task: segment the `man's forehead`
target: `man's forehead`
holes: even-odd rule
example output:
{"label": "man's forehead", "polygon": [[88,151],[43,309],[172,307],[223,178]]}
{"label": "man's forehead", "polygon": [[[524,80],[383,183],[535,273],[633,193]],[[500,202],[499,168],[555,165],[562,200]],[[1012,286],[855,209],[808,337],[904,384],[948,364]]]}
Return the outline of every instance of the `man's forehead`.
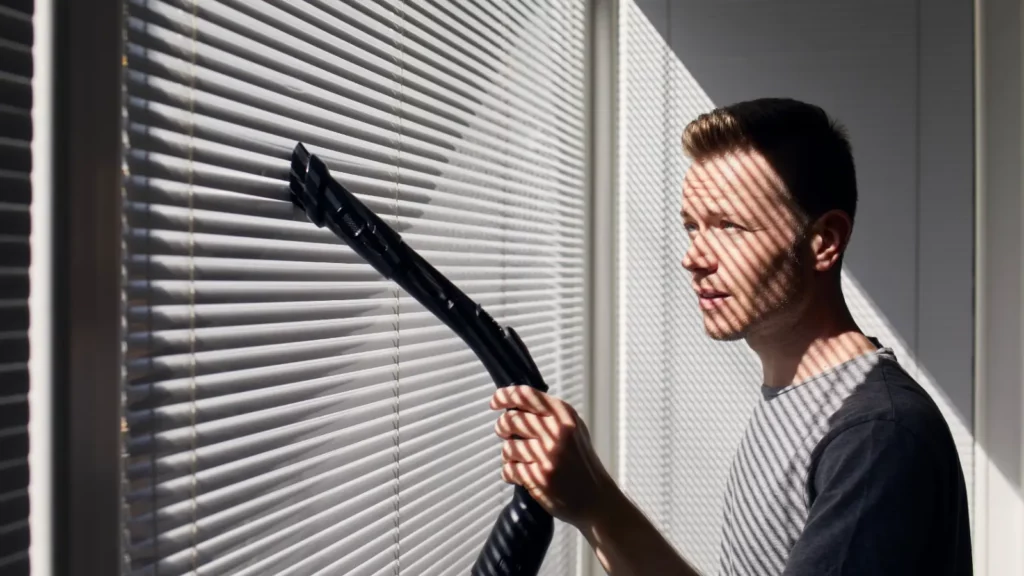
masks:
{"label": "man's forehead", "polygon": [[765,159],[758,153],[737,152],[693,162],[685,176],[683,184],[684,198],[688,196],[712,200],[735,200],[741,198],[778,201],[782,199],[782,189],[778,182],[778,178]]}

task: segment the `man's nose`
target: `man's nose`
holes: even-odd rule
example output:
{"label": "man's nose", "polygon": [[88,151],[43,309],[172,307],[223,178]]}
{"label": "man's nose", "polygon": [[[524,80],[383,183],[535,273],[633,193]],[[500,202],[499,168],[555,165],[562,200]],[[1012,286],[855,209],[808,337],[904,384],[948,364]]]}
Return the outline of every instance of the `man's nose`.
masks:
{"label": "man's nose", "polygon": [[684,255],[682,262],[683,267],[688,271],[692,273],[710,273],[716,271],[718,264],[718,260],[713,251],[701,234],[696,234],[692,238],[689,246]]}

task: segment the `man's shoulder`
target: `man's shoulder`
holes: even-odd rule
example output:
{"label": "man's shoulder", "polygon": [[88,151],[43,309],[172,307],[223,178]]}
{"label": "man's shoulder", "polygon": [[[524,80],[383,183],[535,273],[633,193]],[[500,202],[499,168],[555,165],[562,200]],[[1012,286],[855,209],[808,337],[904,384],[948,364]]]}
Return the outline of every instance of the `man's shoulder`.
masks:
{"label": "man's shoulder", "polygon": [[[873,442],[901,441],[916,445],[942,460],[955,456],[955,447],[948,424],[934,401],[918,382],[893,359],[883,359],[874,366],[861,384],[852,391],[828,420],[828,429],[815,450],[817,456],[837,437],[871,433]],[[878,434],[878,430],[885,430],[886,434]]]}
{"label": "man's shoulder", "polygon": [[970,574],[971,553],[965,482],[955,446],[943,415],[924,389],[892,359],[885,358],[876,363],[828,420],[828,430],[814,449],[806,481],[809,516],[799,540],[791,553],[785,575],[837,573],[850,574]]}

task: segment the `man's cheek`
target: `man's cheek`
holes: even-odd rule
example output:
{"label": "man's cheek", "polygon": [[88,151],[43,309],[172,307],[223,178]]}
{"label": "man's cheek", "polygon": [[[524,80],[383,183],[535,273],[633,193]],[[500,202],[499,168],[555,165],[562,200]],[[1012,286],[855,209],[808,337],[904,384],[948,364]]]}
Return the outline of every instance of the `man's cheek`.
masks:
{"label": "man's cheek", "polygon": [[740,294],[751,295],[756,292],[757,286],[762,280],[762,275],[760,264],[749,259],[742,259],[740,260],[732,260],[727,267],[725,275],[729,284],[730,291],[737,295]]}

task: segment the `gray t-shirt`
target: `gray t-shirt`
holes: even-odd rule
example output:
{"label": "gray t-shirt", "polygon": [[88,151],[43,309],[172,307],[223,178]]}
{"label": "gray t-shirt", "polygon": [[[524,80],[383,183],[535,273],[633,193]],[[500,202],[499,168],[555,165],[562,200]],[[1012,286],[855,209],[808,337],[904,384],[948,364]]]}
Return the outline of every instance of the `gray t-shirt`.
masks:
{"label": "gray t-shirt", "polygon": [[810,380],[780,389],[762,388],[763,398],[756,407],[733,462],[727,486],[719,575],[809,576],[846,575],[971,575],[971,549],[965,482],[951,433],[934,402],[898,363],[891,349],[883,348],[852,360]]}

